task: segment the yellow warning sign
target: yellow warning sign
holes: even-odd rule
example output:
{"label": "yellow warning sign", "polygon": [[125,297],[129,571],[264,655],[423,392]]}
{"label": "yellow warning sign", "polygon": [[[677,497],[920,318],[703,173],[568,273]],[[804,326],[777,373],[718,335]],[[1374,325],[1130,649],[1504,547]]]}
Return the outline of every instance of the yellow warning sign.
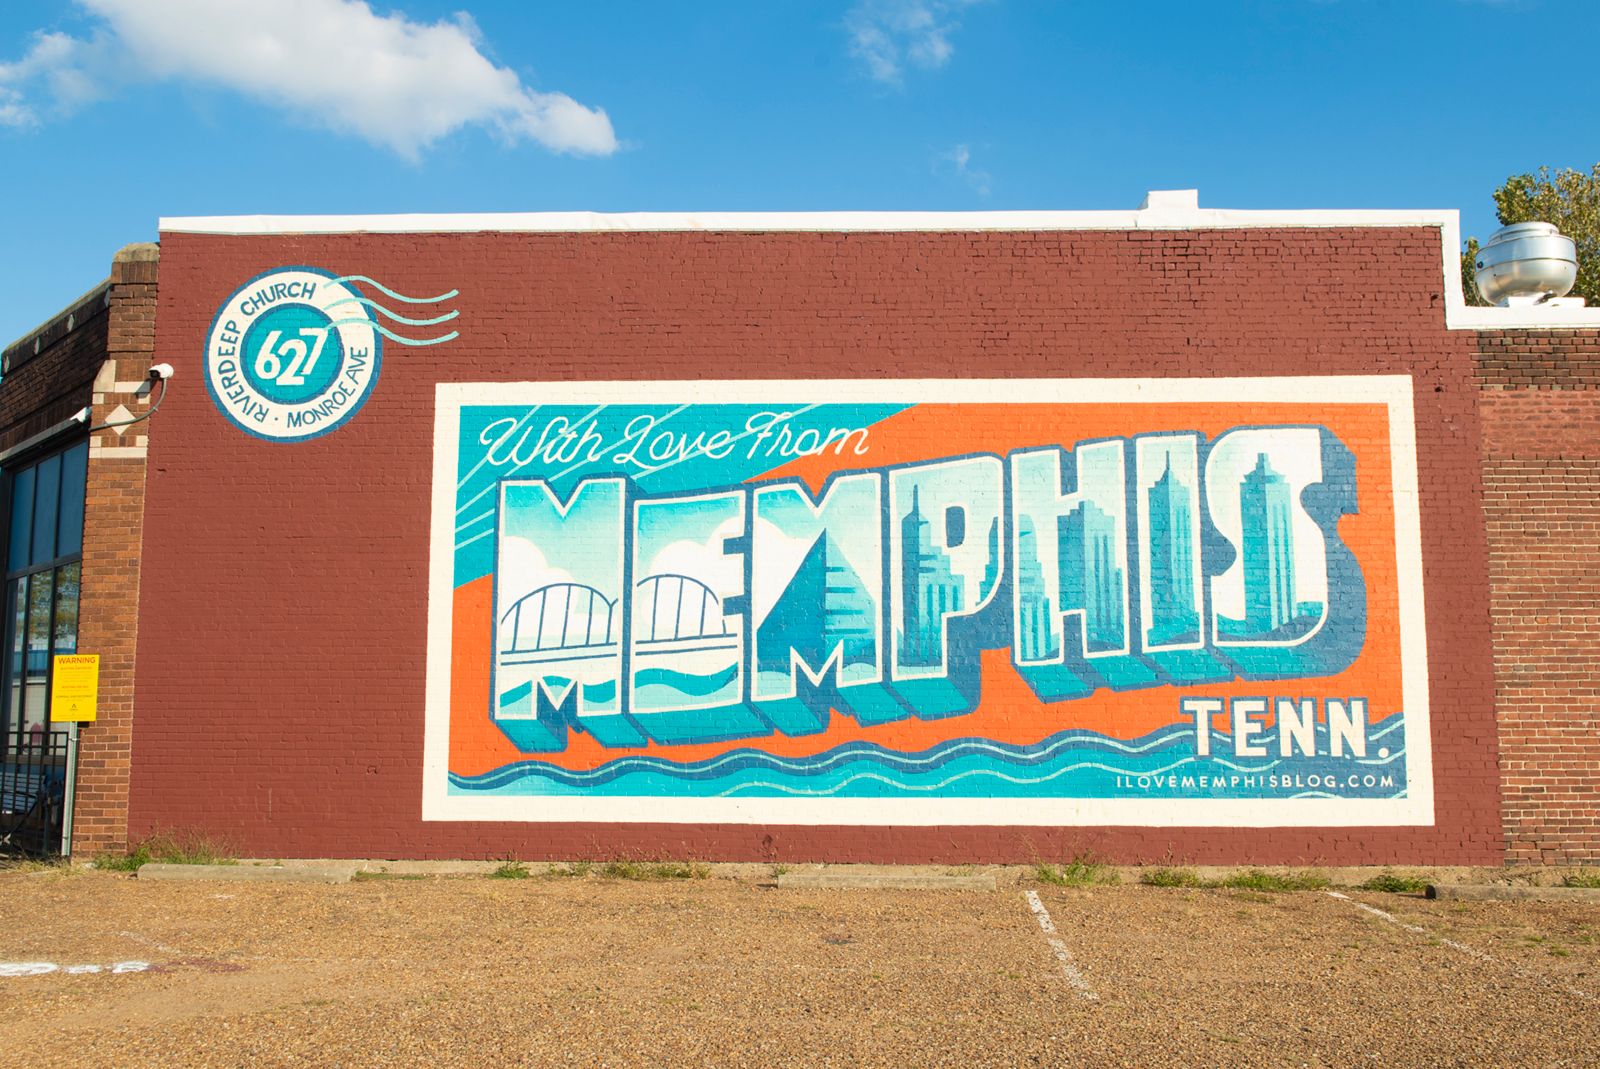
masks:
{"label": "yellow warning sign", "polygon": [[96,720],[99,656],[95,654],[62,654],[54,656],[51,696],[50,718],[52,722],[83,722]]}

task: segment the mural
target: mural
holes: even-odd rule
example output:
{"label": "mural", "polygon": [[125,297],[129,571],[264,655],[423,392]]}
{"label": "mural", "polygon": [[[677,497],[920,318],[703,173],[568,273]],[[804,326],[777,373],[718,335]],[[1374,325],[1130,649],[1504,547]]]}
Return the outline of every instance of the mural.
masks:
{"label": "mural", "polygon": [[509,384],[438,387],[424,817],[436,819],[958,824],[1350,825],[1432,823],[1432,797],[1410,381],[1407,377],[1242,380]]}

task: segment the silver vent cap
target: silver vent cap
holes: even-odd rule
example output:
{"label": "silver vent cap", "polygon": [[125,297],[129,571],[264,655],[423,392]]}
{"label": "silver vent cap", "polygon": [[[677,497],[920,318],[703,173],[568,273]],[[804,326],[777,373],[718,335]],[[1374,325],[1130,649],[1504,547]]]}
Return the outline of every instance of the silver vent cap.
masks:
{"label": "silver vent cap", "polygon": [[1547,299],[1564,297],[1576,283],[1578,267],[1574,242],[1561,234],[1555,225],[1543,222],[1528,222],[1507,226],[1498,231],[1479,249],[1475,262],[1475,280],[1479,295],[1492,304],[1506,306],[1516,299]]}

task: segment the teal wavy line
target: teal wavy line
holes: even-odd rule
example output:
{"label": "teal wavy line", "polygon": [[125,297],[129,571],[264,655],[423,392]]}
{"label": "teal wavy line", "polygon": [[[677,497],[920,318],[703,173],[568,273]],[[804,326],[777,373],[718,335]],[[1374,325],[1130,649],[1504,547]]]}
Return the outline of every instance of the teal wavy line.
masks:
{"label": "teal wavy line", "polygon": [[875,781],[902,790],[925,793],[937,790],[964,779],[981,776],[995,779],[1021,786],[1041,784],[1082,769],[1091,769],[1122,775],[1151,776],[1160,775],[1195,762],[1195,758],[1186,758],[1150,772],[1135,772],[1091,761],[1078,762],[1036,777],[1016,777],[997,769],[974,769],[963,771],[931,784],[905,784],[875,772],[858,773],[828,787],[816,790],[765,781],[755,781],[737,785],[720,793],[718,797],[731,797],[747,789],[771,789],[790,796],[820,797],[834,795],[858,781]]}
{"label": "teal wavy line", "polygon": [[686,696],[703,697],[716,693],[736,678],[738,674],[738,665],[731,665],[724,671],[703,677],[664,668],[644,668],[636,674],[636,683],[641,686],[658,686],[669,687]]}
{"label": "teal wavy line", "polygon": [[329,326],[334,327],[356,324],[367,326],[393,341],[410,346],[430,346],[450,341],[459,336],[459,331],[453,331],[440,337],[429,339],[412,339],[397,334],[365,317],[336,320]]}
{"label": "teal wavy line", "polygon": [[[769,789],[790,797],[823,797],[836,795],[845,788],[861,781],[875,781],[905,791],[924,793],[939,790],[961,780],[973,777],[987,777],[1021,786],[1043,784],[1075,771],[1090,769],[1131,777],[1151,777],[1171,772],[1183,766],[1196,764],[1196,758],[1184,759],[1145,773],[1090,761],[1078,762],[1037,777],[1016,777],[996,769],[974,769],[963,771],[932,784],[917,785],[904,783],[875,772],[858,773],[824,789],[809,789],[766,781],[753,781],[737,785],[719,793],[716,797],[735,797],[742,791],[754,789]],[[1216,761],[1220,765],[1253,775],[1266,774],[1279,763],[1259,769],[1248,769],[1223,761]],[[1290,797],[1306,797],[1314,792],[1304,792]]]}
{"label": "teal wavy line", "polygon": [[[920,766],[940,766],[957,754],[988,754],[1010,761],[1018,748],[984,739],[961,739],[921,754],[884,754],[897,769],[908,770]],[[586,772],[561,772],[557,778],[574,786],[605,782],[628,774],[658,772],[670,776],[686,770],[660,758],[627,757],[615,760]],[[862,758],[863,754],[849,744],[842,748],[809,758],[787,759],[764,753],[756,754],[761,765],[781,774],[814,775]],[[1191,729],[1177,727],[1133,743],[1096,735],[1091,744],[1112,749],[1130,756],[1162,748],[1193,733]],[[694,762],[692,771],[702,778],[729,764],[736,766],[751,759],[752,751],[740,749],[703,762]],[[461,779],[477,787],[495,788],[510,780],[516,780],[528,763],[509,765],[479,777]],[[1066,732],[1030,754],[1034,761],[1045,761],[1063,749],[1086,743],[1082,733]],[[1245,774],[1263,774],[1277,769],[1283,762],[1282,757],[1258,769],[1219,758],[1212,758],[1218,765]],[[1177,764],[1150,771],[1095,766],[1127,775],[1157,775],[1196,759],[1186,757]],[[1405,758],[1404,748],[1385,758],[1360,762],[1369,765],[1393,765]],[[1213,746],[1221,747],[1228,740],[1226,735],[1212,731]]]}
{"label": "teal wavy line", "polygon": [[357,303],[369,307],[396,322],[412,326],[431,326],[457,318],[460,313],[455,309],[441,316],[425,319],[413,319],[402,316],[373,301],[360,297],[348,297],[330,303],[325,308],[329,309],[346,304]]}
{"label": "teal wavy line", "polygon": [[1403,727],[1405,722],[1403,718],[1388,726],[1370,736],[1369,737],[1369,742],[1378,740],[1395,731]]}
{"label": "teal wavy line", "polygon": [[[826,788],[815,790],[767,781],[756,781],[739,784],[719,793],[717,797],[732,797],[745,790],[756,789],[770,789],[789,796],[818,797],[834,795],[854,783],[865,780],[880,782],[904,791],[925,792],[937,790],[964,779],[977,776],[989,777],[1021,786],[1041,784],[1082,769],[1092,769],[1125,776],[1150,777],[1164,774],[1198,762],[1195,757],[1186,757],[1175,762],[1150,771],[1129,770],[1092,761],[1078,762],[1036,777],[1017,777],[996,769],[973,769],[960,772],[935,783],[919,785],[902,783],[875,772],[858,773]],[[1258,769],[1246,768],[1221,759],[1213,759],[1217,764],[1235,771],[1252,775],[1266,775],[1283,762],[1277,761]]]}
{"label": "teal wavy line", "polygon": [[[766,781],[749,782],[732,787],[720,793],[718,797],[733,797],[743,790],[755,788],[767,788],[792,796],[829,796],[860,780],[874,780],[907,791],[924,792],[937,790],[963,779],[975,776],[987,776],[1018,785],[1032,785],[1044,783],[1071,772],[1087,768],[1131,777],[1151,777],[1164,774],[1198,762],[1196,757],[1187,757],[1150,771],[1130,770],[1093,761],[1078,762],[1037,777],[1015,777],[996,769],[972,769],[961,772],[933,784],[919,785],[901,783],[874,772],[859,773],[825,789],[812,790]],[[1279,760],[1257,769],[1234,764],[1226,760],[1213,758],[1215,763],[1234,771],[1251,775],[1266,775],[1283,763]],[[1403,754],[1397,754],[1381,763],[1389,763]]]}
{"label": "teal wavy line", "polygon": [[341,283],[350,282],[360,282],[369,284],[389,297],[402,302],[412,304],[435,303],[453,298],[459,294],[458,289],[453,289],[443,294],[433,297],[423,298],[417,298],[406,296],[395,291],[368,276],[362,275],[341,276],[333,281]]}
{"label": "teal wavy line", "polygon": [[[859,753],[834,754],[821,764],[812,763],[815,759],[789,760],[769,756],[765,763],[778,771],[812,774],[829,769],[835,765],[859,758]],[[1100,739],[1095,741],[1131,755],[1161,747],[1175,739],[1190,734],[1190,729],[1179,729],[1139,746],[1132,746],[1113,739]],[[1213,758],[1216,764],[1244,774],[1259,774],[1273,771],[1283,763],[1281,758],[1258,769],[1236,764],[1221,758]],[[1091,767],[1133,776],[1155,775],[1170,771],[1196,759],[1187,757],[1177,763],[1148,772],[1095,765]],[[964,752],[994,754],[1003,757],[1007,756],[1005,748],[984,740],[970,740],[970,744],[963,747]],[[1081,738],[1065,737],[1039,750],[1039,757],[1053,756],[1056,751],[1083,742]],[[923,757],[900,757],[896,763],[902,766],[935,764],[946,755],[935,755]],[[622,766],[636,765],[641,771],[653,771],[657,767],[648,763],[650,759],[624,758],[614,764]],[[742,758],[741,754],[731,754],[706,764],[703,768],[710,770]],[[1371,764],[1393,764],[1405,755],[1400,751]],[[1213,732],[1213,741],[1225,740],[1226,736]]]}

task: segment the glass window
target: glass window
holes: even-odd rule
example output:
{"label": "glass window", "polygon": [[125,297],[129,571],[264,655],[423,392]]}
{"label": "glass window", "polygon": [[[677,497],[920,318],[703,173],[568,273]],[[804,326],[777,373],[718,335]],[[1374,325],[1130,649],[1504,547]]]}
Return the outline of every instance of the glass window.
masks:
{"label": "glass window", "polygon": [[56,541],[60,484],[61,458],[59,454],[43,459],[37,466],[35,480],[33,534],[29,555],[29,564],[38,564],[53,559],[56,555]]}
{"label": "glass window", "polygon": [[0,660],[0,739],[10,732],[40,732],[48,729],[48,703],[53,654],[76,652],[81,580],[81,555],[87,460],[86,440],[6,472],[10,513],[2,529],[8,533],[4,598],[0,603],[0,625],[4,632]]}
{"label": "glass window", "polygon": [[52,654],[69,654],[76,653],[79,594],[81,574],[81,563],[74,563],[59,567],[55,573],[55,603]]}
{"label": "glass window", "polygon": [[17,473],[12,480],[10,505],[11,509],[10,536],[8,560],[8,570],[18,570],[26,567],[29,562],[29,538],[32,529],[34,469],[30,467]]}
{"label": "glass window", "polygon": [[87,442],[82,442],[65,452],[62,457],[58,538],[55,555],[61,558],[81,553],[88,447]]}
{"label": "glass window", "polygon": [[53,574],[45,570],[29,577],[28,612],[26,627],[24,722],[22,726],[30,732],[41,730],[48,718],[46,704],[50,663],[50,647],[53,617]]}
{"label": "glass window", "polygon": [[26,580],[8,582],[6,592],[6,607],[7,633],[12,636],[6,647],[6,678],[8,682],[6,689],[5,722],[0,727],[0,743],[10,726],[19,722],[22,703],[23,675],[22,671],[26,629]]}

